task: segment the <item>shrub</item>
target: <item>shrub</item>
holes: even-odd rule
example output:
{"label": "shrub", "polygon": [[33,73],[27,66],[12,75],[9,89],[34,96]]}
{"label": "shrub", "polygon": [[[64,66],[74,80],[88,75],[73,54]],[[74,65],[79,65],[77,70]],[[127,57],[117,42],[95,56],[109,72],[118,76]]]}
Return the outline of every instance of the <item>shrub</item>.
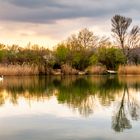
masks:
{"label": "shrub", "polygon": [[57,62],[63,64],[64,62],[65,64],[68,58],[69,50],[64,44],[59,44],[55,52]]}
{"label": "shrub", "polygon": [[90,57],[90,63],[93,64],[98,64],[98,63],[106,66],[107,69],[117,69],[120,63],[121,64],[125,63],[125,57],[120,49],[113,47],[110,48],[102,47],[98,49],[97,53]]}

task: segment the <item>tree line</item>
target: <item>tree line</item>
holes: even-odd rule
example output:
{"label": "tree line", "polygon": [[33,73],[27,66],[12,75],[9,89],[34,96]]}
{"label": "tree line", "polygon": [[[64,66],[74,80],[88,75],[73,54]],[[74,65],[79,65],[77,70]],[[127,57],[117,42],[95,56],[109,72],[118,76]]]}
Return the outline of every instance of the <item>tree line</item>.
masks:
{"label": "tree line", "polygon": [[58,44],[56,46],[53,50],[35,45],[28,44],[26,48],[23,48],[17,45],[7,46],[0,43],[0,63],[4,65],[33,65],[38,66],[39,72],[45,74],[48,69],[60,69],[62,65],[67,65],[75,69],[82,71],[86,69],[89,66],[99,65],[104,66],[108,69],[117,69],[120,64],[134,64],[138,65],[140,62],[140,27],[137,25],[133,26],[131,30],[129,29],[133,19],[119,15],[114,15],[111,20],[112,26],[111,32],[112,30],[114,42],[112,42],[109,38],[105,37],[100,37],[94,34],[93,32],[86,28],[83,29],[76,34],[72,35],[65,40]]}

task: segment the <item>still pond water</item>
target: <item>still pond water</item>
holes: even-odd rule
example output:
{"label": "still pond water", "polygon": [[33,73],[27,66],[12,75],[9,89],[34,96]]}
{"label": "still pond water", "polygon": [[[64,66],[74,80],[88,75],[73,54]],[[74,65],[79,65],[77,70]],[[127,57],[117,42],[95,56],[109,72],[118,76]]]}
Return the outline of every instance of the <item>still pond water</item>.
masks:
{"label": "still pond water", "polygon": [[125,140],[123,139],[132,140],[138,140],[140,137],[140,77],[136,76],[121,77],[111,76],[69,76],[65,77],[7,77],[2,81],[0,83],[0,140]]}

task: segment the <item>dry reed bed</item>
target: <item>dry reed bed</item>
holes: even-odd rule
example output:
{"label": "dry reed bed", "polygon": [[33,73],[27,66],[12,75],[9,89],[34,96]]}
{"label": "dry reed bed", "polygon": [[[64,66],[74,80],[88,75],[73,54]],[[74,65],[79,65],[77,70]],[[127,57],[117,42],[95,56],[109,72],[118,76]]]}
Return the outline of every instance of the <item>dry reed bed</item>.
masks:
{"label": "dry reed bed", "polygon": [[86,70],[86,74],[91,74],[95,75],[98,74],[96,75],[106,74],[107,69],[105,68],[107,67],[101,66],[89,66]]}
{"label": "dry reed bed", "polygon": [[140,65],[128,65],[126,66],[119,66],[118,73],[118,74],[125,75],[140,75]]}
{"label": "dry reed bed", "polygon": [[34,75],[38,75],[39,74],[38,69],[38,67],[36,66],[24,65],[20,66],[22,65],[0,65],[0,75],[15,76],[19,76]]}
{"label": "dry reed bed", "polygon": [[78,74],[78,70],[77,70],[66,64],[65,64],[61,66],[61,72],[65,75],[77,75]]}
{"label": "dry reed bed", "polygon": [[[35,75],[39,75],[39,71],[38,66],[24,65],[0,65],[0,75],[15,76],[22,76]],[[118,70],[118,74],[123,75],[140,75],[140,65],[130,65],[124,66],[120,65]],[[100,66],[92,66],[88,67],[85,71],[86,74],[92,74],[96,75],[95,74],[99,75],[107,73],[106,72],[106,67]],[[65,75],[73,75],[78,74],[78,70],[74,69],[71,67],[67,65],[63,65],[61,68],[61,72]]]}
{"label": "dry reed bed", "polygon": [[128,75],[122,76],[124,75],[119,75],[118,78],[120,83],[126,84],[133,85],[137,83],[140,83],[140,76],[136,75],[135,76],[133,75]]}

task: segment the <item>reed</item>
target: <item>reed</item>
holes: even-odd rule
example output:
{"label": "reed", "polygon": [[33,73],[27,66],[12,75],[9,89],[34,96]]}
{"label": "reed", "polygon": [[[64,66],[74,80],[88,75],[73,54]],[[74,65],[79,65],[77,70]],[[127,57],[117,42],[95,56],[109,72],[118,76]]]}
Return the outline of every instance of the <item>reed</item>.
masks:
{"label": "reed", "polygon": [[38,75],[39,74],[38,67],[37,66],[23,65],[0,65],[0,75],[13,76],[19,76],[34,75]]}
{"label": "reed", "polygon": [[122,66],[123,65],[119,66],[118,73],[118,74],[125,75],[140,75],[140,65],[132,65]]}
{"label": "reed", "polygon": [[70,66],[70,65],[65,64],[61,66],[61,70],[64,75],[74,75],[78,74],[78,70],[75,69]]}
{"label": "reed", "polygon": [[96,75],[105,74],[107,70],[106,67],[102,66],[89,66],[86,70],[86,74],[93,74],[95,75],[98,74]]}

